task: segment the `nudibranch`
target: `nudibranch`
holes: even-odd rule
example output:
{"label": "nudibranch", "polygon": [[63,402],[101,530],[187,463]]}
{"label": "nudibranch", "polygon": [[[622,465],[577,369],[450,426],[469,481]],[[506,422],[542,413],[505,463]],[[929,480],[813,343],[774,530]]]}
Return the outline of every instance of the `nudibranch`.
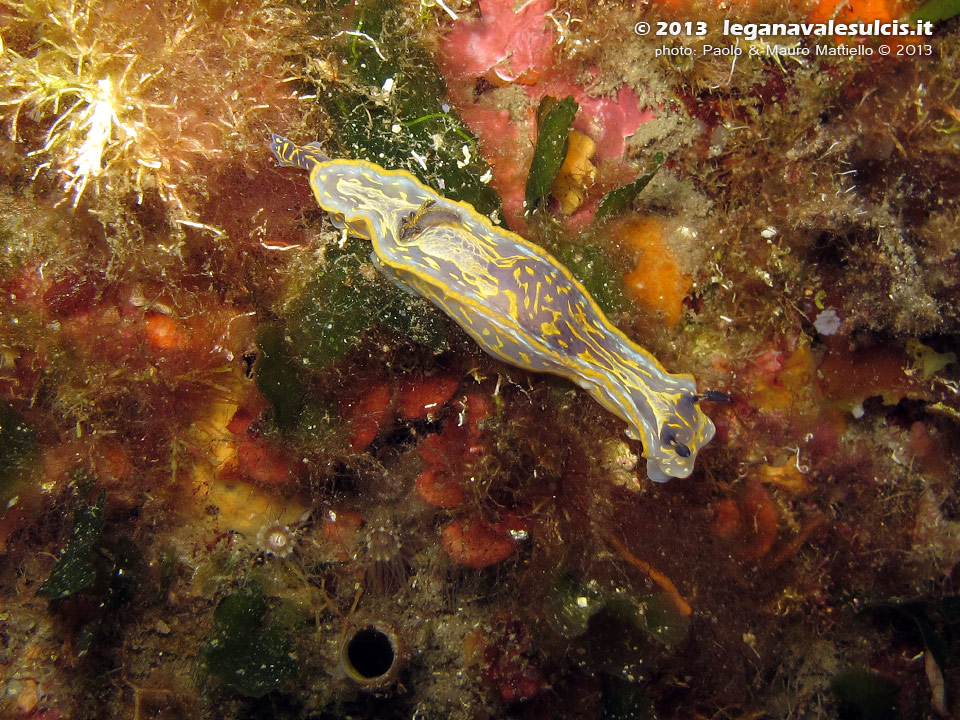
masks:
{"label": "nudibranch", "polygon": [[374,266],[399,286],[429,299],[459,325],[490,355],[523,369],[553,373],[569,379],[590,393],[598,402],[627,423],[626,435],[643,443],[649,478],[658,482],[690,476],[699,450],[713,438],[716,427],[698,405],[701,400],[725,400],[723,393],[698,393],[692,375],[668,373],[651,354],[630,340],[608,320],[588,292],[556,258],[518,235],[498,227],[467,203],[446,199],[405,171],[388,170],[368,161],[328,159],[316,142],[301,146],[274,134],[270,147],[281,166],[293,166],[308,171],[310,184],[320,206],[332,215],[336,224],[372,242]]}

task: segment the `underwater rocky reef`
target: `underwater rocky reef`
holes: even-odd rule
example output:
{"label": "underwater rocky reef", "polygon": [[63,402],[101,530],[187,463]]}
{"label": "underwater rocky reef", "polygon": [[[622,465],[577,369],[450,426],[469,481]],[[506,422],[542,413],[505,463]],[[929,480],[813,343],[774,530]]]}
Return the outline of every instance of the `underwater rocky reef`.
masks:
{"label": "underwater rocky reef", "polygon": [[[911,719],[956,717],[960,709],[960,206],[960,4],[955,0],[654,0],[642,3],[572,0],[0,0],[0,718],[18,719],[400,720]],[[437,258],[486,242],[499,275]],[[581,305],[530,293],[532,283],[588,293]],[[496,321],[512,329],[513,364],[488,336]],[[435,239],[420,269],[390,267]],[[554,313],[551,321],[522,322],[527,300]],[[476,292],[445,315],[460,281]],[[657,364],[695,386],[670,384],[654,371]],[[629,416],[655,418],[650,431]]]}

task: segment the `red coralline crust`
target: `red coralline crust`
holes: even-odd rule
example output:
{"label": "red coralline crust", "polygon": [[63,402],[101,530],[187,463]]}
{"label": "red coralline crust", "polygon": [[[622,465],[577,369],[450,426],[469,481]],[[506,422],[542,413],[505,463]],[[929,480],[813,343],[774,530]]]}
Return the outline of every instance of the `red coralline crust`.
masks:
{"label": "red coralline crust", "polygon": [[442,43],[444,71],[457,78],[486,76],[488,81],[509,83],[513,81],[528,82],[539,70],[551,67],[555,37],[545,16],[554,6],[553,0],[536,0],[527,4],[520,12],[514,12],[514,4],[508,0],[480,0],[481,19],[475,23],[458,23],[453,31],[447,34]]}
{"label": "red coralline crust", "polygon": [[534,127],[532,123],[520,124],[511,120],[510,113],[503,109],[492,109],[473,104],[465,104],[457,109],[465,122],[477,136],[485,158],[492,165],[493,175],[491,186],[501,195],[505,217],[512,230],[523,233],[527,226],[524,217],[524,203],[526,182],[529,171],[535,139],[533,135]]}
{"label": "red coralline crust", "polygon": [[[511,229],[523,233],[525,226],[523,208],[525,184],[535,138],[534,108],[541,98],[551,96],[559,98],[572,95],[580,107],[573,126],[596,142],[596,155],[599,160],[617,160],[623,156],[626,139],[635,133],[640,125],[657,117],[651,108],[640,109],[638,96],[628,87],[622,86],[611,96],[593,97],[572,78],[583,71],[559,65],[554,57],[556,35],[554,23],[547,15],[553,8],[553,2],[527,2],[518,13],[512,0],[483,0],[479,3],[481,18],[476,22],[458,22],[441,41],[439,65],[451,88],[464,87],[482,78],[488,88],[516,84],[532,98],[527,116],[519,119],[506,111],[477,105],[474,97],[454,98],[459,114],[477,135],[494,174],[492,185],[502,197],[505,215]],[[572,223],[582,225],[585,221],[582,213],[573,215]],[[589,198],[584,208],[588,219],[595,198]]]}

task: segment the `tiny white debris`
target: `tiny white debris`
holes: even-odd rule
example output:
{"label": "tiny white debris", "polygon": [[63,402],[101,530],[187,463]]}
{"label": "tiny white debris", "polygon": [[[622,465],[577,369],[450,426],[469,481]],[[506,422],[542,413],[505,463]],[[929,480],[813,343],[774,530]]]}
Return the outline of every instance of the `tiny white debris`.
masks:
{"label": "tiny white debris", "polygon": [[260,242],[261,247],[268,250],[284,252],[301,249],[302,246],[298,244],[288,245],[283,245],[271,244],[262,240]]}
{"label": "tiny white debris", "polygon": [[488,168],[486,172],[480,177],[480,181],[485,184],[489,183],[492,179],[492,171]]}
{"label": "tiny white debris", "polygon": [[391,125],[391,131],[396,134],[400,133],[402,128],[400,124],[396,123],[395,123]]}
{"label": "tiny white debris", "polygon": [[441,0],[433,0],[434,4],[435,4],[448,14],[449,17],[453,20],[458,20],[459,16]]}
{"label": "tiny white debris", "polygon": [[587,608],[589,603],[587,597],[583,596],[579,596],[576,600],[577,606],[581,608]]}
{"label": "tiny white debris", "polygon": [[[364,39],[370,42],[373,46],[378,56],[382,61],[388,61],[381,51],[376,41],[369,35],[363,32],[346,30],[342,30],[331,36],[335,38],[346,35]],[[343,58],[342,63],[347,64],[347,60]],[[360,66],[365,67],[365,63]]]}
{"label": "tiny white debris", "polygon": [[394,84],[394,77],[388,77],[384,82],[382,86],[382,90],[385,94],[389,95],[392,91]]}
{"label": "tiny white debris", "polygon": [[522,530],[512,529],[508,532],[513,540],[518,541],[522,541],[528,539],[529,535],[528,531]]}
{"label": "tiny white debris", "polygon": [[463,168],[471,162],[471,155],[469,149],[466,145],[462,145],[461,148],[463,153],[464,161],[457,161],[457,165],[459,168]]}
{"label": "tiny white debris", "polygon": [[411,151],[411,155],[421,167],[423,170],[427,170],[426,157],[420,154],[415,151]]}
{"label": "tiny white debris", "polygon": [[861,403],[859,403],[851,409],[851,413],[855,419],[860,419],[864,417],[865,411]]}
{"label": "tiny white debris", "polygon": [[219,229],[209,225],[183,219],[174,219],[174,222],[180,225],[207,231],[218,237],[222,236],[224,233]]}
{"label": "tiny white debris", "polygon": [[777,228],[771,225],[763,229],[760,234],[765,239],[771,239],[777,236],[778,232]]}

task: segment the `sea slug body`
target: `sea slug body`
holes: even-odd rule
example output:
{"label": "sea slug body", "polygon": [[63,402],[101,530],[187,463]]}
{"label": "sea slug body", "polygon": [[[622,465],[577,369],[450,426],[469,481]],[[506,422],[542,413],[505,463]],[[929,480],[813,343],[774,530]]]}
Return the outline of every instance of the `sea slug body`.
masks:
{"label": "sea slug body", "polygon": [[488,354],[524,369],[548,372],[568,378],[590,393],[603,406],[627,423],[627,436],[643,443],[648,476],[657,483],[691,474],[698,451],[714,437],[714,424],[698,405],[700,399],[723,399],[722,393],[698,394],[692,375],[668,373],[651,354],[630,340],[608,320],[580,282],[550,254],[518,235],[497,227],[468,204],[446,199],[405,171],[389,170],[363,160],[330,160],[315,143],[299,146],[276,134],[270,147],[280,164],[309,170],[311,187],[320,206],[354,233],[372,241],[374,264],[395,283],[430,300],[463,328]]}

